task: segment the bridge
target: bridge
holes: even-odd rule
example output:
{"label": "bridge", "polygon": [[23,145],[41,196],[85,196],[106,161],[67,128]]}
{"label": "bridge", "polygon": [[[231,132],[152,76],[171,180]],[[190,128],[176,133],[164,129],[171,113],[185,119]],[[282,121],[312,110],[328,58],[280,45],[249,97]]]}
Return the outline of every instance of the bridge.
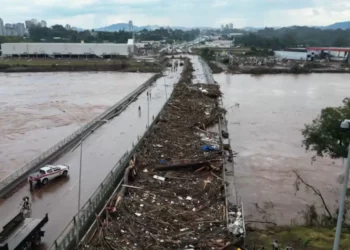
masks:
{"label": "bridge", "polygon": [[[134,144],[145,132],[147,126],[151,123],[150,119],[158,115],[173,89],[174,84],[181,78],[182,66],[175,72],[168,72],[168,74],[159,78],[153,85],[148,87],[135,99],[125,107],[116,115],[109,119],[103,120],[103,124],[91,133],[88,133],[83,142],[82,147],[82,156],[81,189],[80,208],[86,203],[91,202],[90,197],[97,192],[94,191],[101,189],[101,184],[114,168],[123,168],[122,164],[117,164],[121,159],[125,159],[125,152],[133,148]],[[69,226],[78,211],[79,171],[80,152],[78,143],[66,152],[55,159],[51,164],[62,164],[71,166],[69,178],[57,180],[51,183],[44,188],[30,192],[28,184],[18,186],[11,196],[4,200],[0,207],[0,226],[2,225],[12,217],[22,197],[27,196],[31,197],[32,203],[32,217],[41,216],[49,212],[50,221],[45,228],[46,233],[44,239],[44,248],[61,249],[66,249],[54,245],[58,237],[60,243],[67,238],[67,242],[72,240],[73,235],[70,236],[62,235],[62,231],[68,232],[70,230]],[[214,83],[213,77],[209,72],[208,67],[196,56],[189,56],[192,62],[194,70],[193,75],[192,83]],[[148,92],[153,96],[149,102],[147,96]],[[139,105],[141,108],[141,115],[139,116],[138,109]]]}

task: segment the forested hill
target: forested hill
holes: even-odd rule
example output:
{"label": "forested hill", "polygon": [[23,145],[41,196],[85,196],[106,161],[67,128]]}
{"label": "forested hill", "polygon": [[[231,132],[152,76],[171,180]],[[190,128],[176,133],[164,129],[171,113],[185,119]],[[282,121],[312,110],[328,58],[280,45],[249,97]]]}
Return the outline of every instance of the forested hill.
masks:
{"label": "forested hill", "polygon": [[280,28],[276,29],[272,28],[267,28],[259,30],[255,32],[245,32],[243,36],[236,38],[236,44],[243,44],[246,46],[253,46],[265,48],[279,49],[281,48],[303,46],[328,46],[343,47],[350,46],[350,29],[342,30],[344,29],[338,29],[334,30],[330,29],[322,29],[303,26],[294,26],[292,27]]}

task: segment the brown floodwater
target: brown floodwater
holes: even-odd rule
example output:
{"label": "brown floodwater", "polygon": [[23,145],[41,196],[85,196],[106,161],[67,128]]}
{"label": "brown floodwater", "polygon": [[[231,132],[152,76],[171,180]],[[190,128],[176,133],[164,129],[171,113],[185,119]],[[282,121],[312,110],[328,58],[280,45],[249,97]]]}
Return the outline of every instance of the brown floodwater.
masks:
{"label": "brown floodwater", "polygon": [[0,74],[0,108],[1,112],[0,121],[0,179],[6,176],[76,130],[82,125],[89,121],[110,106],[116,103],[153,75],[148,73],[128,73],[106,72],[99,73],[91,72],[77,73],[22,73]]}
{"label": "brown floodwater", "polygon": [[[294,184],[296,179],[293,170],[297,170],[308,183],[320,189],[331,211],[335,212],[339,195],[339,178],[345,170],[343,160],[333,160],[327,157],[317,159],[312,163],[313,152],[306,152],[302,146],[302,136],[301,131],[305,123],[309,123],[320,113],[321,109],[330,106],[339,106],[344,98],[350,96],[350,85],[346,74],[275,75],[256,76],[246,75],[233,75],[217,74],[214,78],[221,86],[224,96],[224,104],[228,110],[227,116],[232,149],[238,153],[235,159],[235,181],[237,191],[244,205],[247,220],[267,220],[274,221],[280,224],[289,224],[293,222],[303,223],[301,212],[308,205],[314,204],[319,208],[319,212],[324,212],[319,198],[302,186],[297,193]],[[235,103],[240,103],[239,107],[234,107]]]}

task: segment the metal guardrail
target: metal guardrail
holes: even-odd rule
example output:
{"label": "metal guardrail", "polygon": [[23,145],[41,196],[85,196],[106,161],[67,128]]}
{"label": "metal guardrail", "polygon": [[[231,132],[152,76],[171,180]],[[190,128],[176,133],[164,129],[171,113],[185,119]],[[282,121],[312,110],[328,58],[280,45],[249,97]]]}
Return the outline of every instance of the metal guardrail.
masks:
{"label": "metal guardrail", "polygon": [[101,120],[105,119],[115,111],[119,106],[123,106],[123,104],[127,103],[130,98],[131,100],[133,96],[141,94],[149,85],[157,80],[160,76],[160,74],[156,74],[148,80],[126,96],[121,100],[117,103],[106,110],[101,114],[96,117],[88,123],[59,142],[54,145],[50,148],[29,162],[0,181],[0,193],[7,187],[12,183],[16,181],[21,178],[29,172],[35,170],[38,166],[42,162],[49,157],[59,150],[63,150],[70,142],[78,137],[88,133],[96,126],[101,122]]}
{"label": "metal guardrail", "polygon": [[[75,247],[77,234],[79,227],[79,238],[82,239],[85,234],[96,219],[96,215],[103,209],[105,203],[123,178],[124,171],[136,151],[141,145],[145,137],[152,133],[156,123],[158,121],[163,109],[171,98],[172,94],[171,94],[163,105],[158,114],[147,129],[142,137],[138,136],[136,142],[132,143],[132,148],[126,152],[114,167],[88,201],[84,204],[79,213],[76,214],[49,249],[52,250],[63,250],[72,249]],[[79,225],[77,224],[79,220]]]}

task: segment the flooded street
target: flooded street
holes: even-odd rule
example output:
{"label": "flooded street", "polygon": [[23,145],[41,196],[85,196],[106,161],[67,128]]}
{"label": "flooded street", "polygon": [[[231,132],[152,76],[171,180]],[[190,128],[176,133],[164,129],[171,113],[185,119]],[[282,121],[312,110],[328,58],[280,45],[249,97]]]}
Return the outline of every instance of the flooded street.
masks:
{"label": "flooded street", "polygon": [[[350,86],[348,82],[348,75],[344,74],[274,75],[268,75],[255,77],[248,75],[229,75],[221,74],[213,76],[220,85],[224,94],[224,104],[228,111],[227,116],[232,147],[238,154],[235,160],[235,179],[237,191],[244,204],[247,221],[255,220],[262,221],[274,221],[280,224],[289,224],[293,222],[303,222],[302,216],[299,212],[307,207],[306,205],[316,204],[318,208],[322,208],[320,199],[302,185],[297,193],[294,185],[296,178],[292,170],[296,169],[308,183],[320,189],[332,213],[335,213],[336,202],[339,196],[337,179],[344,171],[343,160],[334,160],[327,158],[317,158],[315,163],[311,163],[312,152],[305,152],[301,145],[303,138],[300,131],[306,123],[310,123],[320,112],[323,107],[341,105],[341,101],[350,94]],[[240,103],[239,107],[235,107],[235,103]]]}
{"label": "flooded street", "polygon": [[101,73],[89,72],[82,73],[28,73],[0,74],[0,99],[1,106],[0,129],[0,178],[4,177],[35,157],[74,131],[110,106],[116,103],[152,76],[153,74],[124,73],[106,72]]}

